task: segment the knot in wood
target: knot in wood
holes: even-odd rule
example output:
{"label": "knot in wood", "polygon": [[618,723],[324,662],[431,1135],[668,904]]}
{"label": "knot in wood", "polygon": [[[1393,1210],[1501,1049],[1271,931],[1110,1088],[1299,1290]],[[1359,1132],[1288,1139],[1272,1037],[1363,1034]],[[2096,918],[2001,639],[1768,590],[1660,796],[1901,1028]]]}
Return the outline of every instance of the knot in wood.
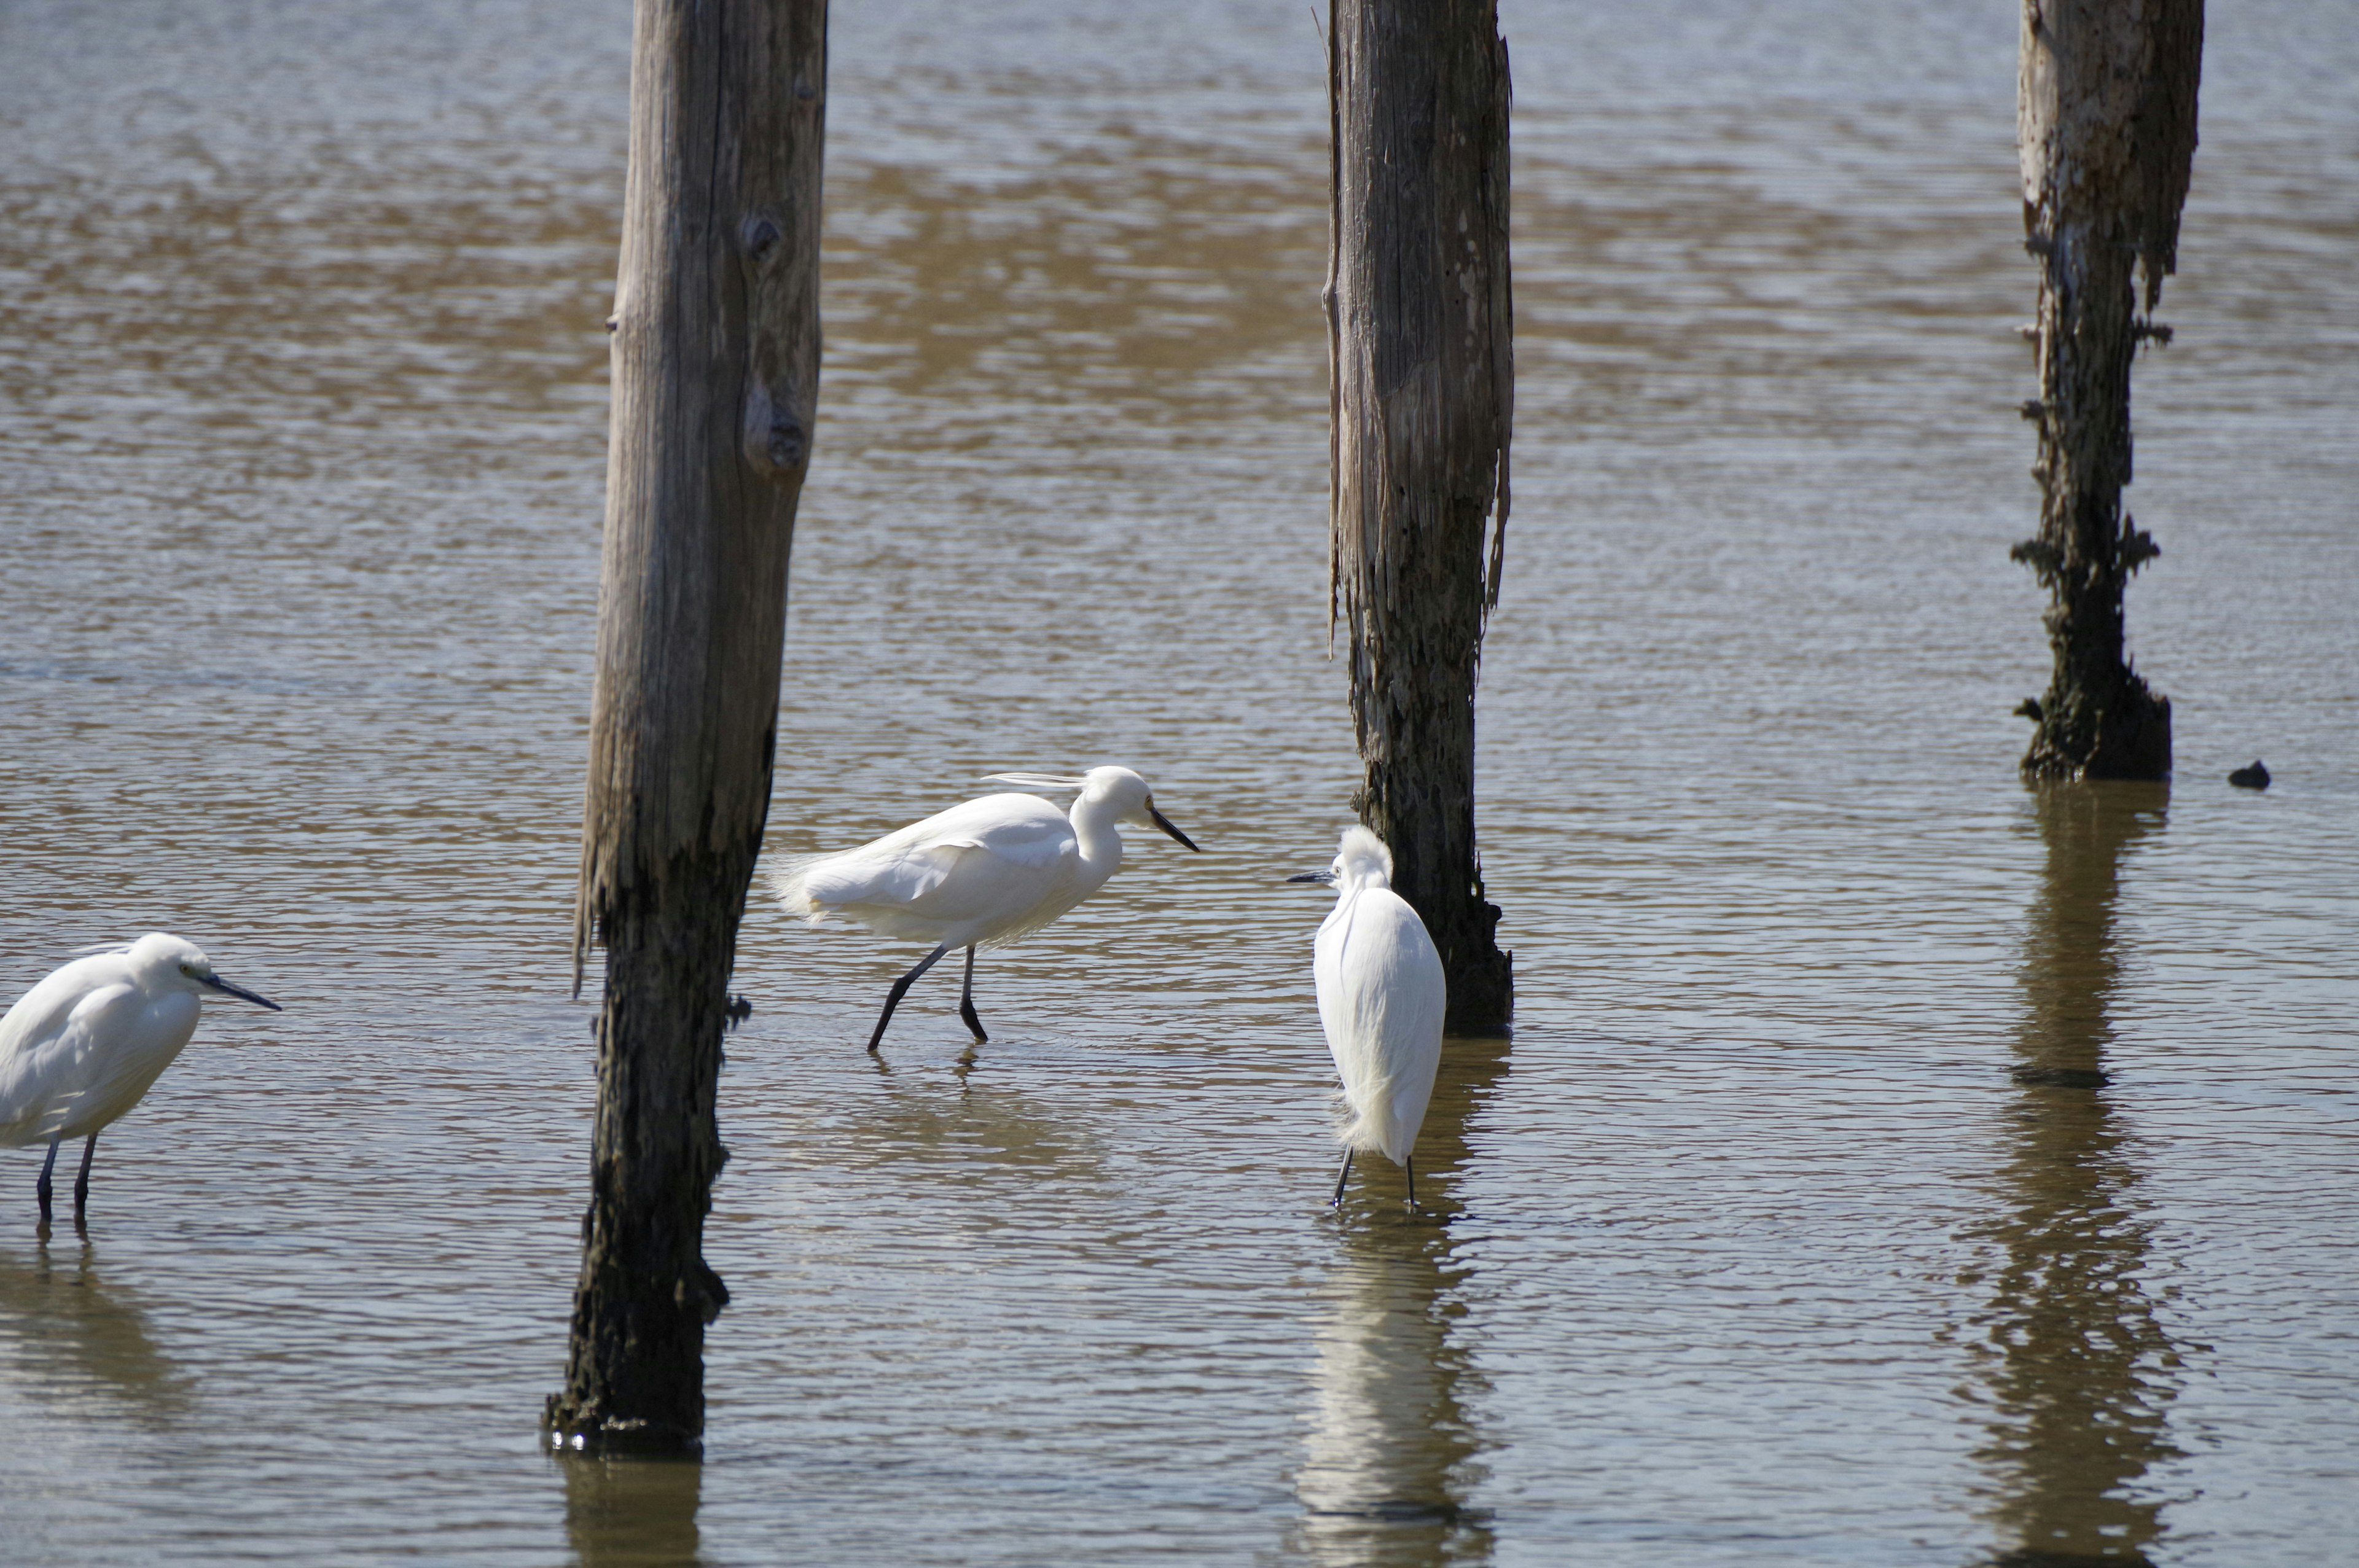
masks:
{"label": "knot in wood", "polygon": [[745,453],[749,463],[766,477],[779,483],[799,484],[810,452],[810,435],[788,390],[775,391],[756,381],[748,395],[744,430]]}
{"label": "knot in wood", "polygon": [[765,261],[776,249],[783,235],[782,230],[776,221],[767,216],[756,216],[747,221],[741,234],[746,255],[756,264]]}
{"label": "knot in wood", "polygon": [[766,436],[766,454],[772,466],[783,471],[801,466],[808,450],[808,438],[799,422],[785,410],[775,411]]}

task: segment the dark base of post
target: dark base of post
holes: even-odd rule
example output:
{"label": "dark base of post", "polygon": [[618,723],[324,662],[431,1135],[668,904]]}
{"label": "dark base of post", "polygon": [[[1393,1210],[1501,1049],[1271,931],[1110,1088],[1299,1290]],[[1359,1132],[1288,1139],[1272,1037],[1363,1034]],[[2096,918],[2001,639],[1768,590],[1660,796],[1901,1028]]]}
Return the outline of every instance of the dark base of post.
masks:
{"label": "dark base of post", "polygon": [[552,1449],[598,1455],[693,1457],[702,1454],[700,1435],[678,1427],[636,1419],[609,1417],[591,1405],[579,1404],[570,1395],[564,1393],[549,1395],[541,1422]]}
{"label": "dark base of post", "polygon": [[1495,950],[1460,966],[1447,974],[1448,996],[1444,1033],[1452,1036],[1503,1037],[1510,1033],[1513,1011],[1513,953]]}
{"label": "dark base of post", "polygon": [[1501,911],[1478,895],[1471,901],[1470,917],[1462,926],[1462,941],[1444,941],[1442,950],[1447,992],[1444,1033],[1462,1037],[1504,1037],[1509,1033],[1513,1011],[1513,955],[1497,947],[1495,935]]}
{"label": "dark base of post", "polygon": [[2125,670],[2109,700],[2101,701],[2083,695],[2060,695],[2052,690],[2044,700],[2032,742],[2020,766],[2030,779],[2104,779],[2152,781],[2167,779],[2171,772],[2171,725],[2169,698],[2154,694],[2141,676]]}
{"label": "dark base of post", "polygon": [[750,841],[735,854],[676,859],[640,899],[614,909],[602,924],[607,971],[598,1023],[599,1098],[593,1127],[591,1199],[583,1220],[584,1259],[575,1294],[566,1385],[545,1405],[543,1422],[556,1446],[584,1453],[696,1454],[704,1422],[701,1356],[705,1331],[729,1301],[726,1286],[701,1256],[702,1226],[727,1153],[718,1139],[715,1102],[734,936],[754,857]]}

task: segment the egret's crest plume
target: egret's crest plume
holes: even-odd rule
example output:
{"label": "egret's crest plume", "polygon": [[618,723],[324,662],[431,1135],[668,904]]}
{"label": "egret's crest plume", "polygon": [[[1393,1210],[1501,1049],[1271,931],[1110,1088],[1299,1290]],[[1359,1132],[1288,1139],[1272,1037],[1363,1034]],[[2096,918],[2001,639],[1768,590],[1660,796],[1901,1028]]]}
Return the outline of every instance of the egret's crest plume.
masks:
{"label": "egret's crest plume", "polygon": [[982,782],[1009,784],[1027,789],[1044,789],[1059,791],[1080,791],[1086,787],[1086,781],[1077,778],[1062,778],[1049,775],[1023,773],[1007,773],[983,776]]}
{"label": "egret's crest plume", "polygon": [[1339,847],[1338,868],[1348,878],[1355,881],[1373,880],[1380,885],[1389,886],[1394,869],[1393,855],[1374,832],[1364,827],[1353,826],[1343,830]]}

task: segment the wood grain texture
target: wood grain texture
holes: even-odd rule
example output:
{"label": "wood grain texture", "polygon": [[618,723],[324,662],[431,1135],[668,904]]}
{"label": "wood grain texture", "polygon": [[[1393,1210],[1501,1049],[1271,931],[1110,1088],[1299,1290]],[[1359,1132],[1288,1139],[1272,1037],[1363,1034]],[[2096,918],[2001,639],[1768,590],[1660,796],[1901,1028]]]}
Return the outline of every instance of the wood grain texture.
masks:
{"label": "wood grain texture", "polygon": [[[2122,491],[2132,481],[2131,370],[2139,342],[2169,337],[2150,320],[2166,275],[2174,270],[2179,224],[2191,171],[2203,20],[2201,0],[2026,0],[2020,56],[2018,132],[2027,247],[2042,265],[2036,340],[2040,395],[2023,410],[2038,427],[2039,532],[2012,550],[2050,592],[2045,621],[2054,658],[2050,686],[2036,707],[2034,738],[2021,765],[2033,777],[2161,778],[2170,772],[2170,705],[2131,669],[2124,651],[2124,599],[2130,577],[2160,549],[2122,508]],[[2135,273],[2144,272],[2143,319]]]}
{"label": "wood grain texture", "polygon": [[702,1431],[701,1338],[727,1293],[701,1255],[701,1227],[723,1160],[714,1100],[735,936],[766,821],[772,773],[790,541],[818,404],[818,280],[826,53],[825,0],[640,0],[636,11],[625,224],[612,333],[613,395],[596,678],[576,925],[576,974],[593,942],[605,950],[591,1189],[566,1386],[545,1412],[552,1433],[596,1447],[693,1448]]}
{"label": "wood grain texture", "polygon": [[1345,628],[1351,700],[1364,778],[1357,809],[1396,856],[1395,887],[1421,914],[1444,958],[1452,1033],[1494,1033],[1507,1024],[1512,997],[1511,959],[1495,945],[1498,911],[1484,899],[1475,840],[1473,804],[1475,687],[1484,622],[1499,591],[1507,514],[1513,373],[1508,228],[1508,61],[1493,0],[1337,0],[1330,37],[1332,204],[1327,305],[1331,343],[1331,608]]}

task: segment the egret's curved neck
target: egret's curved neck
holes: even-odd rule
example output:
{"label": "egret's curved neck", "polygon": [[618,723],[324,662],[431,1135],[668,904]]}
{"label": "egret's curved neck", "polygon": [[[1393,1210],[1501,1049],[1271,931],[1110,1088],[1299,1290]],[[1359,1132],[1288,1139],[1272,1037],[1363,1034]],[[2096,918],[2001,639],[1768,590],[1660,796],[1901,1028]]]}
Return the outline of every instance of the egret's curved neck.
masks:
{"label": "egret's curved neck", "polygon": [[1084,873],[1093,884],[1101,883],[1119,869],[1123,857],[1123,845],[1118,830],[1118,814],[1113,804],[1105,799],[1084,795],[1076,800],[1069,817],[1074,831]]}

